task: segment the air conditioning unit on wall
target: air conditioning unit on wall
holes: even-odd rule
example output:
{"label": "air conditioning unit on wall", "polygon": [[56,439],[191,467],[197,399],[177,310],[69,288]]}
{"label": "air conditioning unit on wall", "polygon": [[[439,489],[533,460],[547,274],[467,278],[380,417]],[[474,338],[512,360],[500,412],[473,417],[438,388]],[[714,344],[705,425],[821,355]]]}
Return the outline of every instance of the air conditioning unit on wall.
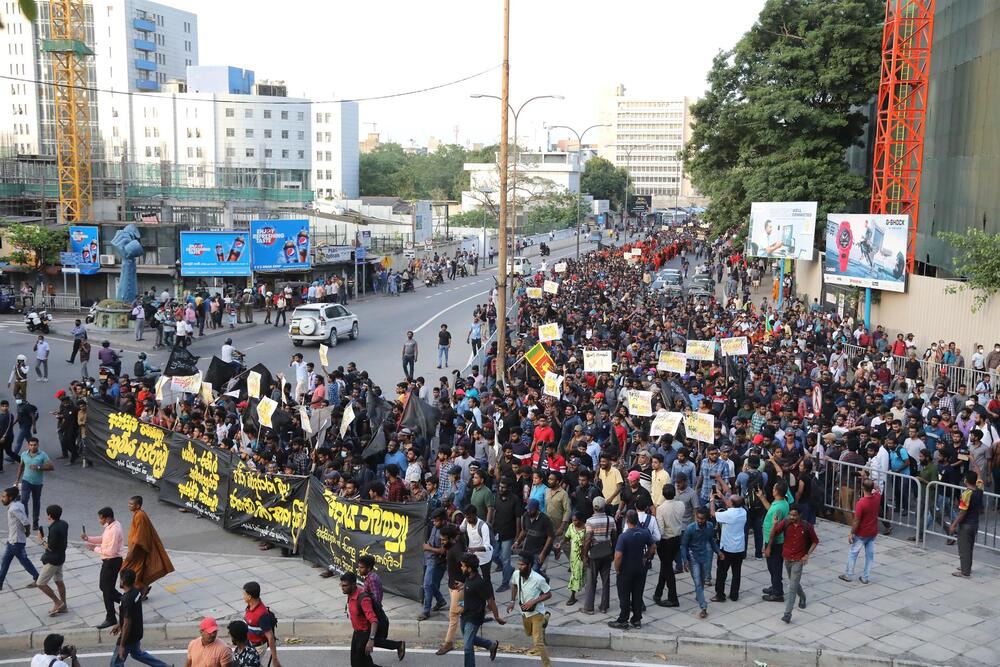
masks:
{"label": "air conditioning unit on wall", "polygon": [[118,263],[118,259],[116,255],[110,254],[102,254],[99,256],[100,264],[103,265],[114,265]]}

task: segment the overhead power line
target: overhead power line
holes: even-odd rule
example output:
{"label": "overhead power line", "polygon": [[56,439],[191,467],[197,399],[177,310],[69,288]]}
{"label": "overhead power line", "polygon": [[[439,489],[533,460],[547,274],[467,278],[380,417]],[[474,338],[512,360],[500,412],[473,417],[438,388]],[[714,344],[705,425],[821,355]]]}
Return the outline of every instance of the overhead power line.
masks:
{"label": "overhead power line", "polygon": [[[288,100],[269,102],[275,105],[324,104],[373,101],[410,96],[429,92],[453,86],[482,76],[500,67],[500,65],[494,65],[488,69],[444,83],[411,90],[366,97],[346,98],[327,100],[312,100],[294,101]],[[130,92],[89,86],[73,85],[69,88],[97,93],[106,93],[116,95],[131,95],[135,97],[150,97],[156,99],[160,99],[172,93]],[[56,86],[56,82],[30,78],[5,75],[0,75],[0,80],[3,80],[49,86]],[[249,100],[229,99],[224,100],[209,98],[189,98],[185,101],[205,102],[233,104],[253,104],[258,102]]]}

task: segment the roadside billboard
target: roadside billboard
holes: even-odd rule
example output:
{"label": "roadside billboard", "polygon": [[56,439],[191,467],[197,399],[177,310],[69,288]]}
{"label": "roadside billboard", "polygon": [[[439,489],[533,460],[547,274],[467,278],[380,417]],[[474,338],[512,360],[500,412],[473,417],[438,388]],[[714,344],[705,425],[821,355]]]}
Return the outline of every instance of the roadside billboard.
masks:
{"label": "roadside billboard", "polygon": [[80,274],[87,275],[95,274],[100,270],[99,255],[100,251],[99,244],[99,228],[95,226],[71,226],[69,229],[70,251],[80,255],[78,265]]}
{"label": "roadside billboard", "polygon": [[747,254],[754,257],[775,258],[788,258],[800,260],[812,260],[816,220],[817,202],[754,202],[751,207]]}
{"label": "roadside billboard", "polygon": [[249,276],[251,272],[251,262],[249,244],[249,234],[245,232],[188,232],[180,232],[181,256],[181,276]]}
{"label": "roadside billboard", "polygon": [[909,215],[833,214],[827,216],[826,245],[824,268],[824,283],[855,286],[898,292],[905,292],[907,239],[909,223]]}
{"label": "roadside billboard", "polygon": [[296,219],[292,220],[251,220],[251,230],[252,268],[256,271],[306,271],[311,268],[310,225],[307,219]]}
{"label": "roadside billboard", "polygon": [[414,222],[413,227],[415,243],[419,244],[428,241],[433,241],[433,213],[432,202],[427,200],[421,200],[414,203],[413,218]]}

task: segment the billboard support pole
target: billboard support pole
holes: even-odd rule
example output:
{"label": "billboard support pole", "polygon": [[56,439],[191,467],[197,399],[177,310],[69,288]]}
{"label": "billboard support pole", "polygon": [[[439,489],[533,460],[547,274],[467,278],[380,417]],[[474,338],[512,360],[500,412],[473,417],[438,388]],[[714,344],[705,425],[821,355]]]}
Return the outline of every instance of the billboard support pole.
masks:
{"label": "billboard support pole", "polygon": [[871,313],[872,293],[872,289],[869,287],[865,289],[865,302],[864,317],[866,330],[871,330]]}
{"label": "billboard support pole", "polygon": [[785,262],[784,258],[779,260],[780,266],[779,284],[778,295],[777,308],[780,310],[783,300],[784,295],[783,290],[783,282],[785,274]]}

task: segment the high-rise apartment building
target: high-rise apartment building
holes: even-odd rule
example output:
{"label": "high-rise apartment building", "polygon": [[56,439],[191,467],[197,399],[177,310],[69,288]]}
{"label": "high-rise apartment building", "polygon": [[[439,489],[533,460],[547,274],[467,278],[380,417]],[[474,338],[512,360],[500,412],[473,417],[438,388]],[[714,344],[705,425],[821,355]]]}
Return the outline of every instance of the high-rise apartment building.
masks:
{"label": "high-rise apartment building", "polygon": [[687,200],[695,194],[685,176],[680,154],[690,135],[690,100],[686,98],[677,99],[635,98],[626,97],[624,85],[618,85],[611,93],[605,96],[600,113],[601,122],[611,126],[601,131],[599,155],[615,164],[628,169],[633,181],[631,193]]}
{"label": "high-rise apartment building", "polygon": [[312,129],[313,134],[312,151],[313,188],[317,200],[358,198],[359,194],[359,111],[357,102],[324,102],[313,104],[311,108],[313,118]]}

